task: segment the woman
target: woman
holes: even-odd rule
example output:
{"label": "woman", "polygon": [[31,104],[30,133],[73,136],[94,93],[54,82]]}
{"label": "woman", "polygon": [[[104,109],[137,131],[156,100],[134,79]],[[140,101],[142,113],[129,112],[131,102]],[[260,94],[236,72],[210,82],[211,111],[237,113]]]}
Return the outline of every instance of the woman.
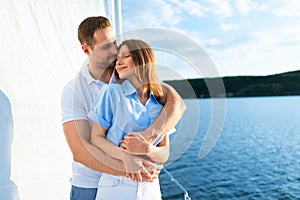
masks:
{"label": "woman", "polygon": [[[95,121],[92,129],[91,142],[106,153],[115,158],[122,158],[126,172],[126,177],[103,174],[99,182],[97,195],[96,199],[124,199],[129,200],[133,199],[152,200],[161,199],[159,180],[157,179],[152,182],[141,182],[141,175],[139,169],[135,168],[131,161],[138,158],[136,156],[129,154],[120,147],[124,136],[131,132],[138,132],[146,129],[158,116],[163,106],[158,102],[163,96],[163,91],[157,75],[154,52],[149,45],[140,40],[126,40],[120,46],[118,57],[116,64],[116,69],[120,77],[123,81],[122,84],[111,84],[104,87],[100,90],[99,96],[95,99],[94,110]],[[169,156],[169,137],[166,136],[157,140],[154,144],[149,144],[148,153],[142,155],[142,158],[161,163],[166,162]]]}

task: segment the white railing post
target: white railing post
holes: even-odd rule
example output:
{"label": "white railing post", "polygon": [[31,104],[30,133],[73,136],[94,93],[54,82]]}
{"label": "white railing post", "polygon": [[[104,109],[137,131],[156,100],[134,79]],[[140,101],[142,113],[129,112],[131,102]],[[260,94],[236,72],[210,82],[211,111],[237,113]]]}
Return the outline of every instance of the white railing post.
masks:
{"label": "white railing post", "polygon": [[188,193],[186,189],[171,175],[167,170],[168,169],[163,168],[163,170],[167,175],[174,184],[175,182],[175,184],[184,194],[184,200],[191,200],[191,198],[190,198]]}

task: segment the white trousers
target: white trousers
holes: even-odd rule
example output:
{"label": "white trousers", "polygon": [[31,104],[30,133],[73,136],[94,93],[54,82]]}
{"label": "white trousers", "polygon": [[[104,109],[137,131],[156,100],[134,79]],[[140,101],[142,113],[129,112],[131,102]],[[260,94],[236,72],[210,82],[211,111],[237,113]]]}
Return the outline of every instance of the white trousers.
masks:
{"label": "white trousers", "polygon": [[123,176],[117,176],[106,174],[102,174],[98,186],[98,190],[96,200],[161,200],[161,194],[159,182],[158,178],[152,182],[137,182]]}

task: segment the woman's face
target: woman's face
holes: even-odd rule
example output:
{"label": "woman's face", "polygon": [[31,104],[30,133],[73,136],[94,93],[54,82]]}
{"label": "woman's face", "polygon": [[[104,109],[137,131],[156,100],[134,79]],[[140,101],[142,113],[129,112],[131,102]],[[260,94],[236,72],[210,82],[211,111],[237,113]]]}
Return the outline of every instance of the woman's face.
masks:
{"label": "woman's face", "polygon": [[130,54],[129,51],[128,47],[126,45],[122,45],[119,51],[116,64],[116,69],[118,73],[120,78],[125,79],[127,79],[134,75],[135,75],[134,70],[134,63]]}

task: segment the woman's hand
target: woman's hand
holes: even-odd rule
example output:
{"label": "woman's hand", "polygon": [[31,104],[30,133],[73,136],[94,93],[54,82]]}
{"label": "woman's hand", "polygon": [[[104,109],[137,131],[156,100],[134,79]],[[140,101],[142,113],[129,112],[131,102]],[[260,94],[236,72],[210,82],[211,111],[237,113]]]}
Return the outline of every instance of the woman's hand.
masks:
{"label": "woman's hand", "polygon": [[142,134],[138,132],[133,132],[124,137],[124,140],[121,141],[121,148],[125,150],[128,153],[135,155],[147,155],[151,152],[152,144],[148,142],[146,138],[144,138]]}

